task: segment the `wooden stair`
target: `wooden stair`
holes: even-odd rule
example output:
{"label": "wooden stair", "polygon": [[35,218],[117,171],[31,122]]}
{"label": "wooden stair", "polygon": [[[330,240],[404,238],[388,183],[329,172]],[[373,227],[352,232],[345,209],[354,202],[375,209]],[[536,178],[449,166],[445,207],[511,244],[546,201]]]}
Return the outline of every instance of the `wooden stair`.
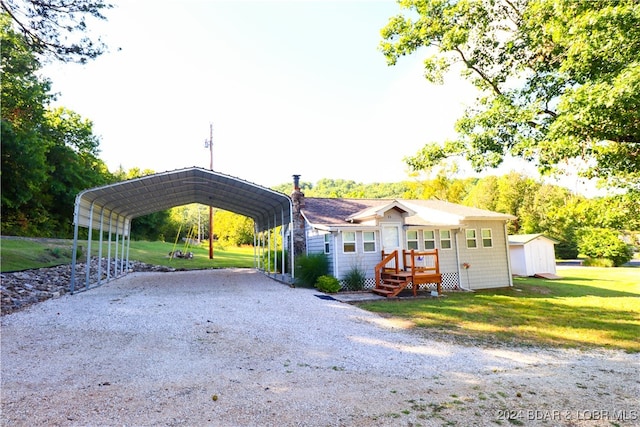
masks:
{"label": "wooden stair", "polygon": [[[403,251],[402,257],[405,270],[399,269],[399,255],[397,250],[389,254],[382,253],[382,261],[376,265],[375,270],[376,283],[372,292],[388,297],[395,297],[401,292],[410,284],[412,285],[413,295],[417,297],[417,292],[420,284],[437,284],[437,295],[441,295],[442,289],[442,275],[439,269],[439,262],[438,249],[427,251]],[[419,266],[417,260],[424,261],[426,257],[431,257],[432,264]]]}
{"label": "wooden stair", "polygon": [[410,273],[402,271],[397,272],[382,272],[381,277],[381,282],[378,287],[374,288],[372,292],[388,297],[394,297],[396,296],[409,285],[411,277]]}

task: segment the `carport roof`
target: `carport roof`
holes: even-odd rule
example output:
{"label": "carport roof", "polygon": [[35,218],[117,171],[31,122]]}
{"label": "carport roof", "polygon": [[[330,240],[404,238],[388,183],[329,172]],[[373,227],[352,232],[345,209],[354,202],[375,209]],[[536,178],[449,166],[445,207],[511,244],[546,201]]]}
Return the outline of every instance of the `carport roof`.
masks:
{"label": "carport roof", "polygon": [[197,203],[230,211],[252,218],[259,232],[290,222],[292,209],[291,200],[287,195],[238,178],[202,168],[193,167],[184,169],[160,173],[85,190],[77,195],[74,220],[77,225],[99,229],[101,216],[108,218],[115,214],[125,221],[125,229],[129,229],[127,224],[131,219],[148,214],[191,203]]}

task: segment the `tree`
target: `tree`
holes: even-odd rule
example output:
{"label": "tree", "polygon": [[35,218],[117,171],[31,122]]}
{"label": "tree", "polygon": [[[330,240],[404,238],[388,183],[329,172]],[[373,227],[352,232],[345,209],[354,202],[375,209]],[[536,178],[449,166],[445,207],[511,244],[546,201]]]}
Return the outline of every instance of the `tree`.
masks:
{"label": "tree", "polygon": [[12,30],[9,16],[0,12],[2,73],[1,111],[2,179],[2,232],[22,235],[59,236],[69,236],[75,195],[83,189],[108,183],[112,178],[103,162],[97,157],[99,140],[92,132],[92,122],[65,108],[50,109],[49,105],[54,96],[50,94],[50,82],[37,76],[41,65],[22,35]]}
{"label": "tree", "polygon": [[399,15],[391,18],[381,32],[383,40],[379,46],[391,66],[401,57],[426,47],[429,55],[424,62],[425,78],[438,84],[453,65],[460,66],[464,77],[472,82],[479,91],[477,102],[456,122],[457,140],[428,144],[405,162],[414,170],[430,169],[449,157],[465,156],[477,171],[498,166],[508,154],[535,162],[543,173],[577,172],[582,176],[599,178],[610,186],[640,189],[640,2],[623,0],[400,0],[400,6],[409,16]]}
{"label": "tree", "polygon": [[89,59],[93,59],[103,53],[106,47],[99,37],[95,42],[86,36],[87,27],[87,19],[105,20],[104,11],[114,6],[101,0],[0,0],[2,11],[10,17],[18,31],[23,34],[26,42],[31,50],[39,54],[49,55],[63,62],[75,62],[84,63]]}
{"label": "tree", "polygon": [[36,73],[41,66],[20,35],[12,31],[10,20],[6,14],[0,14],[2,85],[0,108],[2,153],[1,157],[3,222],[17,220],[17,216],[11,219],[6,216],[7,211],[16,210],[33,200],[45,181],[47,174],[46,158],[47,144],[40,131],[44,125],[46,108],[51,99],[49,92],[51,85],[50,81],[38,77]]}
{"label": "tree", "polygon": [[592,259],[610,259],[614,266],[620,266],[632,259],[633,253],[630,247],[622,241],[614,231],[608,229],[586,228],[581,230],[579,238],[579,243],[578,248],[581,253]]}

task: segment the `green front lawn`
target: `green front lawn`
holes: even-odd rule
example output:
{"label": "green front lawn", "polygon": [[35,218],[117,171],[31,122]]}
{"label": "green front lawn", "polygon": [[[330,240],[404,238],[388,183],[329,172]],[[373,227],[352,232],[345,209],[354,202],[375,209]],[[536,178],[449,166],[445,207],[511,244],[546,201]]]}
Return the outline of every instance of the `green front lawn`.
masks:
{"label": "green front lawn", "polygon": [[630,352],[640,352],[640,268],[573,268],[561,269],[557,272],[564,279],[552,280],[529,278],[515,278],[513,288],[477,291],[473,293],[461,292],[448,292],[445,297],[435,299],[399,300],[368,302],[359,305],[364,309],[403,319],[418,330],[430,335],[452,338],[459,341],[506,342],[527,345],[546,345],[566,347],[600,347],[624,350]]}
{"label": "green front lawn", "polygon": [[[254,247],[238,247],[214,245],[213,261],[209,259],[209,253],[208,242],[195,246],[186,247],[182,244],[176,245],[175,250],[189,251],[194,253],[193,259],[169,258],[168,254],[174,249],[174,243],[164,242],[132,241],[130,245],[129,259],[155,265],[163,265],[176,268],[193,269],[220,268],[254,268]],[[1,242],[1,272],[24,270],[71,263],[73,241],[62,239],[17,239],[2,237]],[[83,240],[78,243],[82,248],[83,257],[78,258],[80,262],[85,262],[87,241]],[[92,244],[92,255],[98,255],[99,244],[95,240]],[[104,243],[102,257],[107,257],[108,251],[108,245]],[[115,242],[111,244],[111,257],[115,257]],[[120,258],[121,244],[118,248]]]}

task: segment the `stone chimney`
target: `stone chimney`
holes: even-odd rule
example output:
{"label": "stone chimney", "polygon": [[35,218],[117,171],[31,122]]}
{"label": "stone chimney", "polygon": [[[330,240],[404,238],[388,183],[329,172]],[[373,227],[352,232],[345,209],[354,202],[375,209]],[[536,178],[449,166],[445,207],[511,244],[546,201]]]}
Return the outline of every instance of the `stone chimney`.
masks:
{"label": "stone chimney", "polygon": [[293,181],[294,187],[291,196],[293,208],[293,237],[294,255],[296,256],[305,254],[306,252],[305,223],[300,211],[304,208],[304,194],[300,189],[300,175],[293,175]]}

